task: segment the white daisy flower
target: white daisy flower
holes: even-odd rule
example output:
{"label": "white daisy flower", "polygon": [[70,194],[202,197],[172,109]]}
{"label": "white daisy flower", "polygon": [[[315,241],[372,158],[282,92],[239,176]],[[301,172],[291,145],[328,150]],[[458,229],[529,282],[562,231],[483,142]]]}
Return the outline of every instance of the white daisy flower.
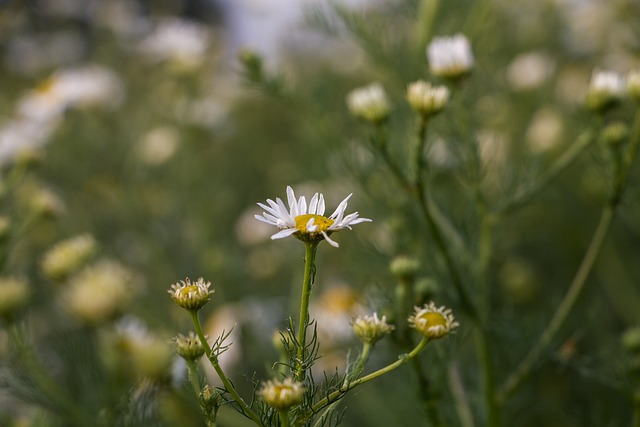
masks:
{"label": "white daisy flower", "polygon": [[344,216],[348,201],[353,194],[350,194],[341,202],[333,213],[329,217],[324,216],[325,210],[325,202],[323,194],[315,193],[308,204],[304,195],[297,199],[292,188],[287,186],[288,211],[283,201],[279,197],[274,201],[267,198],[267,204],[257,203],[265,212],[261,215],[254,215],[257,220],[276,226],[282,230],[275,234],[270,239],[279,239],[293,235],[303,241],[308,242],[317,242],[324,239],[332,246],[339,248],[339,244],[329,237],[332,232],[341,230],[346,228],[351,229],[352,225],[364,222],[372,222],[367,218],[359,218],[358,211]]}
{"label": "white daisy flower", "polygon": [[457,34],[449,37],[438,37],[434,38],[427,48],[427,56],[430,67],[433,74],[447,78],[455,78],[460,77],[470,71],[474,64],[474,58],[469,41],[463,34]]}

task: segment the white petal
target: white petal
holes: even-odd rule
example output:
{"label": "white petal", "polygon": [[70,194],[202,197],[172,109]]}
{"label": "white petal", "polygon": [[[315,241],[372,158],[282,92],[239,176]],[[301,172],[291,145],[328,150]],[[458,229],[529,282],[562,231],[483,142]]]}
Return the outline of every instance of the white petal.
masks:
{"label": "white petal", "polygon": [[324,231],[322,231],[322,234],[327,242],[332,246],[338,248],[339,246],[339,244],[333,240],[329,238],[328,234]]}
{"label": "white petal", "polygon": [[309,209],[308,213],[311,214],[316,214],[316,212],[318,201],[318,193],[315,193],[311,200],[309,204]]}
{"label": "white petal", "polygon": [[347,206],[348,201],[352,194],[350,194],[341,202],[334,212],[329,218],[333,219],[337,222],[341,221]]}
{"label": "white petal", "polygon": [[317,215],[324,215],[325,211],[325,202],[323,194],[320,193],[319,198],[317,209]]}
{"label": "white petal", "polygon": [[298,204],[299,211],[299,215],[302,215],[307,213],[307,205],[306,198],[303,196],[301,196],[299,200],[299,206]]}
{"label": "white petal", "polygon": [[305,228],[307,231],[308,232],[313,232],[317,231],[318,227],[317,225],[314,225],[314,218],[310,218],[308,222],[306,223]]}
{"label": "white petal", "polygon": [[284,238],[289,236],[293,234],[298,230],[294,228],[287,228],[289,229],[284,229],[273,235],[271,237],[272,240]]}
{"label": "white petal", "polygon": [[254,215],[254,218],[262,222],[272,225],[277,225],[277,222],[273,220],[268,219],[265,217],[258,215]]}
{"label": "white petal", "polygon": [[295,226],[295,221],[285,206],[283,201],[279,198],[276,199],[277,203],[277,204],[280,214],[279,213],[279,218],[283,220],[290,226]]}
{"label": "white petal", "polygon": [[288,203],[290,210],[290,214],[293,218],[299,215],[298,206],[294,191],[293,190],[289,185],[287,188],[287,197]]}

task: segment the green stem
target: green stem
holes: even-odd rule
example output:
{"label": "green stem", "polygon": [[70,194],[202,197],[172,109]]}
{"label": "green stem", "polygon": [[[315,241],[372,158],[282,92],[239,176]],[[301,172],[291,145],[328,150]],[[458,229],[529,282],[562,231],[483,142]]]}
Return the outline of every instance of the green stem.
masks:
{"label": "green stem", "polygon": [[439,4],[439,0],[422,0],[417,11],[418,17],[416,24],[416,49],[421,52],[422,56],[424,55],[424,50],[431,35],[433,28],[433,24],[437,15]]}
{"label": "green stem", "polygon": [[207,357],[223,384],[226,391],[230,393],[233,398],[243,411],[241,412],[254,421],[256,425],[263,426],[263,424],[260,419],[239,395],[235,388],[231,382],[220,367],[217,356],[212,350],[203,332],[198,316],[198,312],[191,310],[190,313],[195,330],[205,351]]}
{"label": "green stem", "polygon": [[593,237],[570,287],[551,320],[535,344],[513,373],[509,376],[500,389],[497,398],[499,403],[503,403],[505,399],[515,392],[532,371],[534,364],[551,343],[570,313],[582,292],[588,277],[602,248],[614,217],[615,210],[613,206],[607,205],[603,210]]}
{"label": "green stem", "polygon": [[198,377],[198,373],[197,364],[195,360],[184,360],[186,361],[188,377],[193,390],[197,398],[199,398],[201,391],[201,389]]}
{"label": "green stem", "polygon": [[580,136],[558,159],[549,169],[541,173],[539,177],[528,186],[519,191],[515,196],[504,203],[498,205],[494,213],[497,216],[506,214],[526,204],[532,198],[544,190],[553,180],[576,160],[582,152],[586,149],[593,139],[593,132],[587,131]]}
{"label": "green stem", "polygon": [[280,422],[280,426],[283,427],[290,427],[290,423],[288,411],[286,410],[281,410],[283,411],[279,411]]}
{"label": "green stem", "polygon": [[326,406],[334,402],[345,395],[349,391],[358,386],[394,370],[410,361],[412,359],[422,351],[429,341],[428,337],[423,337],[416,347],[409,353],[400,357],[397,361],[382,368],[370,374],[356,380],[349,382],[347,386],[334,391],[325,398],[316,403],[312,408],[312,412],[315,413],[321,410]]}
{"label": "green stem", "polygon": [[[615,178],[614,187],[610,198],[601,213],[600,219],[590,243],[568,291],[558,307],[554,315],[536,343],[514,371],[503,384],[497,395],[498,402],[502,403],[518,389],[531,372],[535,363],[554,338],[567,318],[582,292],[588,277],[603,246],[615,216],[616,209],[621,199],[630,171],[636,158],[640,141],[640,107],[636,112],[629,145],[625,153],[620,171]],[[590,136],[584,138],[590,140]],[[588,145],[588,141],[582,143]]]}
{"label": "green stem", "polygon": [[302,290],[299,317],[297,341],[298,345],[296,359],[296,368],[295,377],[297,381],[303,382],[306,376],[306,364],[305,360],[306,352],[306,333],[309,321],[309,304],[315,273],[315,266],[314,262],[318,244],[318,242],[305,242],[305,263]]}

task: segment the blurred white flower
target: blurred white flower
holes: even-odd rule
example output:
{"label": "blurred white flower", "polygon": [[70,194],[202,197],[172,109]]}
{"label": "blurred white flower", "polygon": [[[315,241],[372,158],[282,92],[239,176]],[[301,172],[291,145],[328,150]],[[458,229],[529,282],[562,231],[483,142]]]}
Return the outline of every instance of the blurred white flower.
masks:
{"label": "blurred white flower", "polygon": [[115,73],[108,69],[97,65],[87,65],[82,67],[59,70],[35,89],[26,94],[18,103],[17,112],[19,116],[41,122],[49,121],[56,118],[69,108],[77,108],[98,106],[107,107],[115,107],[121,102],[124,96],[124,92],[122,83]]}
{"label": "blurred white flower", "polygon": [[586,100],[587,107],[595,111],[603,111],[619,101],[625,96],[625,83],[623,77],[613,71],[601,70],[595,70],[592,75],[587,93]]}
{"label": "blurred white flower", "polygon": [[556,146],[560,141],[564,125],[561,117],[558,112],[551,108],[543,108],[535,113],[526,131],[526,139],[529,146],[534,153],[538,154],[546,152]]}
{"label": "blurred white flower", "polygon": [[469,72],[472,68],[474,64],[474,58],[469,41],[463,34],[458,34],[448,37],[435,37],[427,47],[427,58],[431,71],[434,75],[449,78],[457,78]]}
{"label": "blurred white flower", "polygon": [[57,127],[58,121],[53,120],[42,122],[33,121],[26,119],[15,119],[10,121],[0,128],[0,165],[10,162],[13,159],[21,152],[40,147],[47,142]]}
{"label": "blurred white flower", "polygon": [[167,126],[163,126],[152,129],[144,135],[139,142],[137,148],[137,153],[140,159],[145,163],[152,166],[157,166],[162,164],[169,160],[176,153],[178,146],[178,141],[179,135],[175,128]]}
{"label": "blurred white flower", "polygon": [[158,23],[152,33],[142,40],[138,47],[141,53],[156,61],[171,61],[187,68],[196,67],[201,64],[205,57],[206,52],[210,44],[211,35],[208,28],[195,22],[176,18],[171,18]]}
{"label": "blurred white flower", "polygon": [[507,77],[508,81],[514,90],[530,90],[539,87],[549,81],[555,70],[555,63],[546,53],[538,51],[533,51],[517,55],[509,65],[507,69]]}
{"label": "blurred white flower", "polygon": [[368,86],[356,89],[350,92],[347,97],[347,105],[351,113],[355,116],[374,123],[378,123],[384,121],[388,116],[391,110],[391,107],[386,94],[381,84],[374,83]]}
{"label": "blurred white flower", "polygon": [[46,252],[42,260],[41,265],[43,271],[47,277],[53,280],[62,280],[77,269],[88,259],[94,254],[97,245],[94,237],[89,234],[82,234],[59,242]]}

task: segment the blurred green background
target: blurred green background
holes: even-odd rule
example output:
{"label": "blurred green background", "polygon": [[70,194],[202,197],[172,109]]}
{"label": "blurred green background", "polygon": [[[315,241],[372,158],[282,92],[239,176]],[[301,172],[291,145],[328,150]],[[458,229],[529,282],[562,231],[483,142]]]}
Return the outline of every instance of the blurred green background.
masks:
{"label": "blurred green background", "polygon": [[[266,198],[284,197],[287,184],[306,196],[323,191],[329,211],[351,192],[349,208],[374,221],[336,235],[340,249],[320,245],[313,316],[328,323],[325,339],[328,372],[344,364],[345,348],[354,343],[347,323],[363,307],[389,313],[396,281],[388,265],[398,254],[418,258],[425,295],[456,310],[456,300],[417,207],[402,193],[370,144],[376,130],[350,116],[344,99],[351,90],[377,80],[383,84],[394,107],[387,128],[390,151],[403,169],[417,120],[404,100],[407,83],[429,76],[424,50],[431,37],[462,32],[470,39],[476,61],[472,74],[455,89],[449,106],[429,126],[429,190],[470,248],[478,240],[471,190],[479,181],[489,205],[498,204],[551,165],[596,118],[582,106],[593,69],[611,69],[622,74],[640,67],[640,3],[630,0],[547,0],[543,1],[459,0],[439,2],[432,28],[420,28],[420,13],[430,1],[284,1],[0,0],[0,145],[2,214],[11,231],[2,231],[3,276],[26,277],[33,295],[20,321],[43,366],[75,402],[82,402],[100,425],[201,425],[197,405],[172,354],[171,336],[189,331],[189,318],[165,293],[178,280],[201,277],[212,282],[216,293],[204,313],[215,331],[237,324],[228,374],[243,393],[251,393],[253,378],[266,379],[277,355],[271,344],[274,331],[296,310],[304,250],[296,239],[270,241],[272,230],[252,218]],[[580,301],[528,384],[504,407],[505,426],[630,426],[640,355],[621,346],[621,333],[640,324],[640,195],[635,167],[612,230]],[[489,278],[491,300],[490,331],[497,382],[502,382],[535,341],[567,289],[588,243],[607,192],[608,172],[601,145],[593,144],[551,187],[499,223],[495,231]],[[65,284],[55,284],[41,272],[41,258],[57,242],[86,232],[95,237],[99,258],[115,259],[133,272],[131,302],[120,310],[125,319],[90,328],[66,316],[60,297]],[[425,425],[411,369],[403,369],[368,385],[347,398],[344,426]],[[460,330],[423,355],[446,425],[460,425],[451,393],[450,365],[460,370],[476,426],[484,425],[478,365],[462,312]],[[72,425],[55,403],[39,397],[20,371],[29,367],[11,339],[10,322],[4,322],[0,341],[3,387],[0,397],[0,426]],[[163,348],[137,354],[120,335],[134,328],[134,343],[154,336]],[[380,367],[403,351],[383,341],[371,363]],[[468,166],[468,144],[480,144],[482,175]],[[222,407],[220,425],[249,425],[229,408]],[[625,104],[606,119],[631,123],[632,106]],[[44,191],[56,201],[45,210],[37,202]],[[143,375],[151,360],[160,360],[158,370]],[[467,289],[476,294],[471,272],[466,271]],[[261,62],[261,68],[246,68],[251,60]]]}

